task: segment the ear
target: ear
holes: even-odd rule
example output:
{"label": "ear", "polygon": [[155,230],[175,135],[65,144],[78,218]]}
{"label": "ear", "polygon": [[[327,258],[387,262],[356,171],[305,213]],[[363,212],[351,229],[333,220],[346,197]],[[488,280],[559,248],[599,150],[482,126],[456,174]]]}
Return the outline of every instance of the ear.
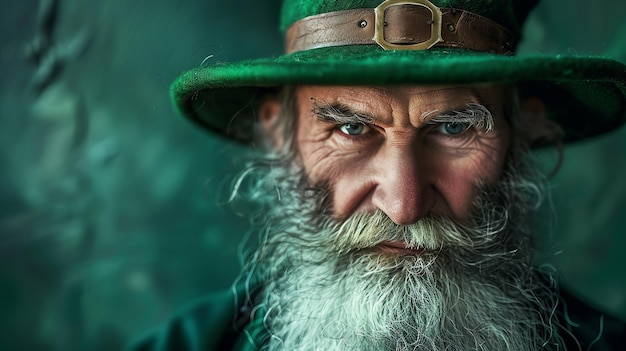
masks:
{"label": "ear", "polygon": [[259,120],[270,144],[269,146],[279,151],[283,146],[283,122],[282,124],[279,117],[281,109],[281,105],[276,98],[272,96],[265,99],[260,106],[258,113]]}
{"label": "ear", "polygon": [[538,97],[530,97],[521,101],[522,132],[529,145],[534,146],[538,146],[559,143],[562,136],[562,132],[559,126],[553,121],[549,119],[546,106],[542,99]]}

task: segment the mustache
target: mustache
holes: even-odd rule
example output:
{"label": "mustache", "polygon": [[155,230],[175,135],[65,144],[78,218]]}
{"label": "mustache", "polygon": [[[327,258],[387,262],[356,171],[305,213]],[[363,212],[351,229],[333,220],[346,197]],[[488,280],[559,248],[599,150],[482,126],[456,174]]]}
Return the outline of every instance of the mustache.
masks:
{"label": "mustache", "polygon": [[326,223],[326,233],[318,237],[325,241],[314,246],[333,254],[340,255],[348,254],[357,251],[372,249],[379,245],[390,242],[401,242],[409,249],[423,250],[427,252],[439,252],[450,249],[463,250],[484,250],[498,243],[498,231],[487,231],[479,226],[461,223],[450,218],[437,216],[427,216],[412,224],[406,225],[399,225],[393,222],[383,211],[378,210],[368,214],[363,213],[355,214],[342,222],[332,223]]}
{"label": "mustache", "polygon": [[[423,248],[429,250],[439,250],[450,241],[442,236],[442,232],[448,232],[452,225],[449,220],[443,218],[425,217],[413,224],[407,225],[399,225],[390,220],[382,211],[377,211],[372,214],[356,214],[333,228],[328,246],[339,248],[340,251],[372,248],[385,242],[404,242],[408,248]],[[461,238],[456,238],[460,241],[465,241]]]}

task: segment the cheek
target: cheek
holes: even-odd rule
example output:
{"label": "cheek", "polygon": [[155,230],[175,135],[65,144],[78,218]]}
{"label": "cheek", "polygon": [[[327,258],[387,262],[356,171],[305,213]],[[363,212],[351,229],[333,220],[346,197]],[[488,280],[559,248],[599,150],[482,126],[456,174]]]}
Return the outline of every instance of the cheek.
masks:
{"label": "cheek", "polygon": [[434,181],[435,187],[442,197],[442,201],[436,208],[443,211],[449,211],[453,217],[466,219],[471,215],[479,184],[494,184],[501,178],[506,156],[508,151],[507,138],[499,138],[489,143],[466,157],[451,160],[443,158],[436,162],[436,172],[437,176]]}
{"label": "cheek", "polygon": [[327,187],[325,189],[330,191],[332,211],[337,218],[345,218],[362,202],[367,193],[367,188],[371,183],[371,150],[366,147],[349,147],[339,138],[332,133],[319,128],[312,124],[303,123],[298,130],[299,137],[297,141],[300,161],[308,178],[310,185]]}
{"label": "cheek", "polygon": [[321,183],[328,184],[333,183],[334,179],[340,174],[341,169],[338,164],[341,164],[341,158],[337,155],[336,151],[329,147],[322,145],[315,145],[318,143],[310,143],[305,142],[301,143],[302,147],[300,155],[304,169],[311,184],[316,185]]}
{"label": "cheek", "polygon": [[[315,184],[326,180],[322,176],[332,164],[327,161],[333,156],[333,149],[327,145],[329,137],[326,133],[320,133],[316,130],[315,126],[306,119],[303,118],[299,121],[296,142],[301,163],[311,183]],[[314,131],[317,133],[310,133]]]}
{"label": "cheek", "polygon": [[300,162],[304,169],[312,185],[322,184],[333,184],[337,183],[339,178],[343,178],[351,174],[358,173],[358,169],[362,167],[367,153],[367,148],[363,145],[350,144],[337,135],[336,128],[331,125],[317,121],[314,117],[305,115],[301,113],[297,129],[296,140]]}
{"label": "cheek", "polygon": [[314,124],[305,120],[298,125],[297,141],[298,153],[301,165],[304,169],[310,184],[314,186],[329,184],[333,183],[338,176],[341,170],[340,165],[344,165],[346,161],[342,156],[333,145],[333,141],[331,136],[331,132],[323,130]]}
{"label": "cheek", "polygon": [[346,178],[355,177],[363,173],[363,169],[366,163],[365,151],[347,151],[335,146],[336,142],[332,139],[321,139],[323,140],[304,139],[299,142],[301,163],[312,185],[324,184],[328,184],[335,194],[336,193],[334,188]]}

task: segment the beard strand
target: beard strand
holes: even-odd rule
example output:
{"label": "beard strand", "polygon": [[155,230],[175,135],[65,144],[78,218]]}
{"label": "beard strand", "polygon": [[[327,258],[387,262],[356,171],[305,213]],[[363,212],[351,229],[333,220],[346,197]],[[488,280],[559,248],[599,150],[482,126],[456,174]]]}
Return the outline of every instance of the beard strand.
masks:
{"label": "beard strand", "polygon": [[[532,199],[542,192],[538,183],[529,179],[526,170],[511,166],[503,180],[493,187],[482,187],[475,204],[476,212],[468,224],[441,217],[426,217],[411,225],[396,225],[382,212],[355,215],[341,222],[326,214],[328,194],[323,188],[301,190],[307,181],[303,174],[287,167],[274,169],[269,176],[273,189],[280,188],[281,206],[272,201],[261,243],[241,274],[259,277],[265,287],[256,303],[266,311],[265,326],[270,336],[264,348],[274,350],[525,350],[548,349],[558,343],[553,315],[557,299],[554,287],[533,269],[529,236],[521,225]],[[392,255],[379,252],[374,248],[383,241],[403,241],[408,247],[424,249],[420,255]],[[273,197],[256,189],[266,200]]]}

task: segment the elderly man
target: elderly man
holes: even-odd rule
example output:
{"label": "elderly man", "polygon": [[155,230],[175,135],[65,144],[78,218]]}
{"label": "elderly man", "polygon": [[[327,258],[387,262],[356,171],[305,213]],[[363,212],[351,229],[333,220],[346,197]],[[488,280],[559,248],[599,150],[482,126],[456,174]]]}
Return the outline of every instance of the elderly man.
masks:
{"label": "elderly man", "polygon": [[209,130],[262,149],[235,187],[234,197],[249,197],[261,205],[260,241],[248,258],[234,293],[214,297],[179,316],[135,345],[136,350],[570,350],[623,347],[624,324],[588,307],[561,291],[550,274],[533,267],[533,245],[527,214],[540,206],[545,194],[542,178],[530,162],[529,151],[534,146],[556,145],[603,133],[624,123],[626,67],[610,59],[583,57],[513,56],[522,24],[535,2],[528,0],[449,0],[383,1],[289,0],[283,5],[282,22],[286,40],[285,56],[199,68],[183,74],[173,85],[173,99],[182,113]]}

